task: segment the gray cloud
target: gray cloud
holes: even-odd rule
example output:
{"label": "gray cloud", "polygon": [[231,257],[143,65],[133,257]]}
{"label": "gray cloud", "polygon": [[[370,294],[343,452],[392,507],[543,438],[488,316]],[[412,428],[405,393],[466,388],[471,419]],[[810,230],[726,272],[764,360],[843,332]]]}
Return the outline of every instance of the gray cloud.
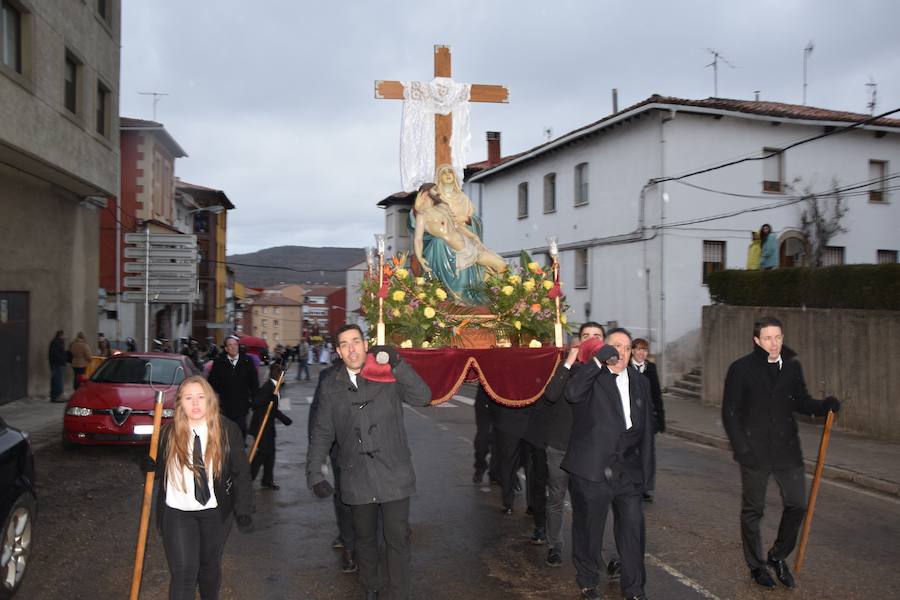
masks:
{"label": "gray cloud", "polygon": [[809,63],[809,105],[864,112],[867,99],[865,85],[871,75],[879,84],[879,110],[900,107],[900,41],[893,31],[900,20],[900,5],[889,0],[846,3],[839,0],[737,3],[706,1],[684,2],[540,1],[372,2],[360,0],[320,4],[285,0],[260,2],[155,0],[123,3],[122,115],[151,119],[151,100],[137,91],[169,92],[159,105],[157,117],[191,156],[177,163],[175,172],[188,181],[225,190],[236,206],[229,219],[229,252],[244,252],[278,244],[364,246],[383,225],[383,213],[374,203],[399,189],[399,131],[401,102],[373,99],[374,79],[427,80],[432,76],[432,45],[451,44],[455,80],[504,84],[511,89],[510,105],[475,105],[472,110],[473,162],[485,158],[484,130],[503,131],[503,153],[519,152],[542,142],[545,127],[559,135],[605,116],[611,109],[610,88],[620,89],[620,108],[644,99],[652,93],[702,99],[714,93],[707,46],[721,51],[737,68],[719,68],[719,96],[749,98],[759,89],[763,99],[800,103],[802,48],[812,39],[816,47]]}

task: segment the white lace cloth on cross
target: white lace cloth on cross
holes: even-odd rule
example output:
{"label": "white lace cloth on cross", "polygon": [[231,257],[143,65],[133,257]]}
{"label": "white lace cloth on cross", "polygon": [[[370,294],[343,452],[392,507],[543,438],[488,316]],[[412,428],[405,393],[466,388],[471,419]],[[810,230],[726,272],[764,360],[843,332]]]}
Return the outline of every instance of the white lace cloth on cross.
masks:
{"label": "white lace cloth on cross", "polygon": [[452,115],[452,129],[450,143],[453,167],[459,182],[463,182],[463,172],[471,144],[469,101],[471,85],[458,83],[449,78],[439,77],[429,82],[403,82],[404,98],[401,131],[401,148],[400,152],[401,182],[404,191],[416,190],[423,183],[433,181],[435,173],[435,114]]}

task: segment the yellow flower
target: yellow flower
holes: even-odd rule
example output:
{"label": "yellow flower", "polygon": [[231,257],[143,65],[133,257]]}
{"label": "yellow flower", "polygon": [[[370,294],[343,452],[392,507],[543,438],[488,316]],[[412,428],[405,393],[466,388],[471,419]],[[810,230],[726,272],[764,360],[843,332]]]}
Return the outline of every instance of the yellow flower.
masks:
{"label": "yellow flower", "polygon": [[501,288],[501,292],[505,295],[509,296],[513,294],[514,288],[510,285],[508,285]]}
{"label": "yellow flower", "polygon": [[434,293],[437,298],[442,301],[447,299],[447,293],[441,288],[437,288]]}
{"label": "yellow flower", "polygon": [[560,321],[563,325],[567,324],[567,316],[564,314],[563,313],[560,317]]}
{"label": "yellow flower", "polygon": [[538,348],[542,347],[542,343],[539,340],[533,339],[529,342],[529,347],[532,348]]}
{"label": "yellow flower", "polygon": [[398,308],[394,308],[391,313],[393,317],[399,317],[401,316],[401,312]]}
{"label": "yellow flower", "polygon": [[437,321],[437,326],[441,328],[446,328],[446,324],[442,321],[438,320],[440,321]]}
{"label": "yellow flower", "polygon": [[552,289],[554,285],[552,281],[548,279],[545,279],[542,284],[545,290],[549,290],[548,291]]}
{"label": "yellow flower", "polygon": [[397,290],[392,293],[392,300],[396,301],[397,302],[402,302],[405,298],[406,293],[402,290]]}
{"label": "yellow flower", "polygon": [[536,284],[535,280],[533,279],[527,279],[523,284],[523,286],[525,290],[530,292],[531,291],[535,288]]}
{"label": "yellow flower", "polygon": [[401,341],[400,347],[403,348],[412,348],[413,346],[413,342],[409,339],[407,339],[402,342]]}
{"label": "yellow flower", "polygon": [[416,294],[416,296],[419,300],[423,300],[426,296],[425,292],[420,292]]}
{"label": "yellow flower", "polygon": [[508,277],[509,284],[510,283],[514,285],[518,285],[521,281],[521,277],[517,274],[513,274]]}
{"label": "yellow flower", "polygon": [[522,329],[521,328],[521,321],[517,320],[514,323],[515,328],[518,330]]}
{"label": "yellow flower", "polygon": [[425,342],[424,340],[421,347],[424,349],[430,348],[430,343],[426,340]]}
{"label": "yellow flower", "polygon": [[541,269],[539,263],[535,262],[530,262],[527,266],[530,272],[536,273],[541,272]]}
{"label": "yellow flower", "polygon": [[424,277],[415,277],[415,282],[417,286],[424,286],[426,282]]}
{"label": "yellow flower", "polygon": [[434,318],[435,314],[436,314],[434,309],[430,306],[426,306],[424,309],[424,314],[426,318],[430,319]]}
{"label": "yellow flower", "polygon": [[398,268],[395,272],[396,277],[399,279],[405,279],[408,275],[408,270],[403,268]]}

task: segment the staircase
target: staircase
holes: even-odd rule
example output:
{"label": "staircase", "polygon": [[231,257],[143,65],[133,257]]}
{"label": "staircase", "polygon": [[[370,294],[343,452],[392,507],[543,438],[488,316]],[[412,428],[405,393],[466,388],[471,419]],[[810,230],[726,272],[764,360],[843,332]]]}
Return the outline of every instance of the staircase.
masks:
{"label": "staircase", "polygon": [[702,387],[702,371],[700,367],[696,367],[682,376],[682,378],[676,381],[670,386],[666,387],[666,392],[683,398],[700,401]]}

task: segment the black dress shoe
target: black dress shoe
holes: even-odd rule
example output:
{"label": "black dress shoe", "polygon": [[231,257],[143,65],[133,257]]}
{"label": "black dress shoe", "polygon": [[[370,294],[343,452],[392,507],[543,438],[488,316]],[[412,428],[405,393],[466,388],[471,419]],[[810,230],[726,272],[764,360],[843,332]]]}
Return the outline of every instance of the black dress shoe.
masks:
{"label": "black dress shoe", "polygon": [[621,577],[621,561],[616,558],[612,558],[607,564],[607,580],[612,581],[619,580]]}
{"label": "black dress shoe", "polygon": [[795,588],[795,582],[793,576],[790,571],[787,564],[784,560],[776,560],[769,558],[767,561],[767,565],[773,569],[778,580],[786,587],[791,588]]}
{"label": "black dress shoe", "polygon": [[502,509],[502,513],[505,515],[512,515],[513,513],[513,508],[510,506],[504,506]]}
{"label": "black dress shoe", "polygon": [[276,483],[274,481],[266,482],[264,481],[261,483],[262,487],[268,488],[274,490],[279,490],[280,486]]}
{"label": "black dress shoe", "polygon": [[366,591],[365,594],[365,600],[377,600],[379,595],[377,591]]}
{"label": "black dress shoe", "polygon": [[546,535],[544,527],[536,527],[533,532],[530,538],[530,542],[536,545],[540,545],[544,544],[546,540]]}
{"label": "black dress shoe", "polygon": [[765,567],[751,569],[751,577],[754,582],[759,585],[768,588],[773,588],[777,585]]}
{"label": "black dress shoe", "polygon": [[473,483],[478,484],[482,482],[484,474],[485,471],[481,469],[476,469],[473,475],[472,479]]}
{"label": "black dress shoe", "polygon": [[555,548],[551,548],[548,552],[547,557],[545,561],[548,566],[553,567],[562,567],[562,562],[561,553],[559,549]]}
{"label": "black dress shoe", "polygon": [[581,588],[581,598],[588,599],[593,599],[598,600],[602,598],[602,597],[599,591],[596,587],[591,587],[587,588]]}
{"label": "black dress shoe", "polygon": [[344,550],[342,558],[341,567],[341,572],[347,574],[356,572],[358,570],[358,566],[355,557],[354,551]]}
{"label": "black dress shoe", "polygon": [[648,503],[652,503],[654,500],[653,494],[645,493],[643,495],[643,501]]}
{"label": "black dress shoe", "polygon": [[345,548],[344,542],[340,536],[338,536],[333,540],[332,544],[332,548],[336,550]]}

